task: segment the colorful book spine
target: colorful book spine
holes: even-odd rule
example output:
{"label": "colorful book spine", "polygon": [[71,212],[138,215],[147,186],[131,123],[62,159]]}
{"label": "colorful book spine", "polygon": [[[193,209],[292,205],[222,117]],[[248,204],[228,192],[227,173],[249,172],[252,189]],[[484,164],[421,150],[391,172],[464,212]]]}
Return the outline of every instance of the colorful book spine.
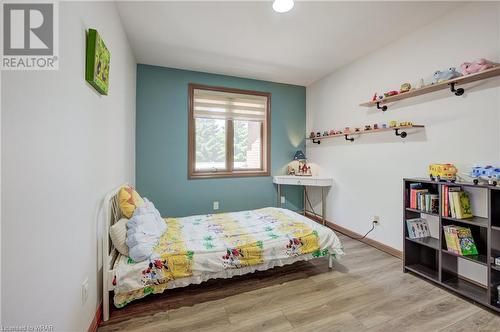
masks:
{"label": "colorful book spine", "polygon": [[470,255],[478,255],[478,251],[476,246],[470,229],[465,227],[457,227],[457,234],[459,241],[460,246],[461,254],[465,256]]}

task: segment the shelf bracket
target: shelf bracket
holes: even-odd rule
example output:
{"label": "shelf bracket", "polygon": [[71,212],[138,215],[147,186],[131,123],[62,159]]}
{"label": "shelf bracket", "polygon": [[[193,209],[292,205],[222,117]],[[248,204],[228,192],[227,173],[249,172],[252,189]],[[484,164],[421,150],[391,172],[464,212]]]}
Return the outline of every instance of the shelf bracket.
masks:
{"label": "shelf bracket", "polygon": [[380,106],[380,102],[377,102],[376,105],[377,105],[377,109],[382,110],[384,112],[386,111],[388,107],[386,105]]}
{"label": "shelf bracket", "polygon": [[319,144],[321,143],[321,140],[317,139],[312,139],[312,143]]}
{"label": "shelf bracket", "polygon": [[450,83],[450,91],[456,95],[456,96],[460,96],[464,94],[464,89],[462,88],[455,89],[455,83]]}
{"label": "shelf bracket", "polygon": [[395,129],[395,134],[396,136],[400,136],[402,138],[406,138],[407,136],[407,135],[406,131],[402,131],[400,134],[399,129]]}
{"label": "shelf bracket", "polygon": [[354,140],[354,138],[350,137],[352,138],[348,138],[348,137],[347,133],[346,135],[344,135],[346,141],[348,141],[353,142]]}

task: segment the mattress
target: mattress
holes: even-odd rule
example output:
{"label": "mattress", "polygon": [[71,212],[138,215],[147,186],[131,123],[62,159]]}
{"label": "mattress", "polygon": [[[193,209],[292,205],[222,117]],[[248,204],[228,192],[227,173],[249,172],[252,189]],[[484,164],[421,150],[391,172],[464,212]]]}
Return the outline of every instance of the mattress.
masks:
{"label": "mattress", "polygon": [[191,216],[180,218],[166,218],[167,230],[162,236],[156,246],[150,259],[142,262],[135,262],[129,257],[119,256],[115,264],[115,272],[114,305],[119,308],[135,300],[151,294],[160,293],[167,289],[187,286],[215,278],[226,278],[293,263],[297,261],[332,255],[337,258],[343,254],[341,242],[332,230],[290,210],[275,208],[264,208],[255,210],[227,213]]}

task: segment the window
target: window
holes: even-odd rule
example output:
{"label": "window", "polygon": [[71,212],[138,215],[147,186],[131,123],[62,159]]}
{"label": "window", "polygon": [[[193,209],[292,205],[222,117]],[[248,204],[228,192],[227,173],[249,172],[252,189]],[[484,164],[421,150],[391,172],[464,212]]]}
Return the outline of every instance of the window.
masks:
{"label": "window", "polygon": [[271,93],[214,87],[190,84],[189,89],[189,150],[188,173],[190,178],[230,177],[237,176],[268,176],[270,161],[270,111]]}

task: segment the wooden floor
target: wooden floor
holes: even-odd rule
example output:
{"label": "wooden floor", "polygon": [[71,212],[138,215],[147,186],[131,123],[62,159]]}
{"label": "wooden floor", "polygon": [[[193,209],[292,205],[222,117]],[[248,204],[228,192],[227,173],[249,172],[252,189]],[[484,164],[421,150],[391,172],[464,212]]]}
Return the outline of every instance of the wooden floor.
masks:
{"label": "wooden floor", "polygon": [[203,284],[170,291],[129,304],[125,308],[112,310],[110,320],[100,327],[99,331],[236,331],[384,331],[448,331],[453,332],[468,331],[500,331],[500,317],[490,312],[409,273],[403,274],[400,260],[360,242],[339,235],[347,253],[340,262],[335,262],[335,270],[329,270],[327,260],[323,258],[227,280],[214,280]]}

